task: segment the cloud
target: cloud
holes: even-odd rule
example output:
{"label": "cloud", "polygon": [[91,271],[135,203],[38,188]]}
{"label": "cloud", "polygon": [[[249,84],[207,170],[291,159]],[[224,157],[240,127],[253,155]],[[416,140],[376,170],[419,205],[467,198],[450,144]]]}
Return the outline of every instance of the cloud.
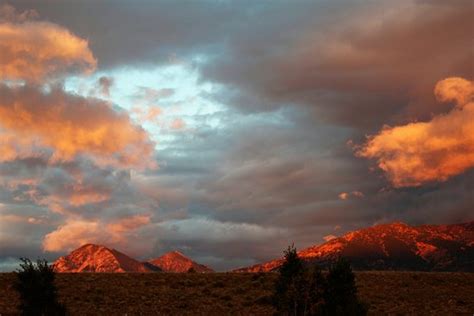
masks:
{"label": "cloud", "polygon": [[156,106],[151,106],[149,107],[144,109],[141,107],[135,107],[132,109],[132,113],[136,115],[138,120],[143,123],[148,122],[157,122],[159,117],[162,113],[163,112],[161,108]]}
{"label": "cloud", "polygon": [[40,82],[46,79],[59,77],[65,74],[91,72],[96,68],[97,61],[90,50],[87,41],[78,37],[62,27],[48,22],[34,21],[27,21],[19,23],[3,22],[0,21],[0,79],[5,80],[25,80],[35,82]]}
{"label": "cloud", "polygon": [[167,98],[171,96],[175,93],[174,89],[169,88],[155,89],[148,87],[139,86],[137,91],[133,96],[133,98],[144,102],[148,104],[157,102],[164,98]]}
{"label": "cloud", "polygon": [[[202,67],[203,78],[225,85],[226,89],[217,97],[219,101],[230,103],[244,112],[262,112],[288,105],[305,106],[313,111],[312,118],[320,123],[331,123],[370,131],[383,123],[423,116],[444,111],[446,106],[432,102],[431,86],[440,79],[451,75],[469,77],[473,52],[471,48],[471,31],[470,6],[466,3],[451,2],[440,5],[432,1],[397,1],[396,5],[386,2],[366,2],[366,6],[358,2],[348,1],[341,5],[335,4],[328,16],[333,23],[326,21],[324,17],[302,16],[297,21],[291,20],[294,16],[285,14],[285,21],[275,18],[268,28],[262,27],[236,34],[228,42],[228,54],[222,54]],[[314,2],[315,7],[300,5],[293,10],[325,12]],[[288,20],[298,25],[298,33],[286,24]],[[351,4],[357,6],[352,10],[347,9]]]}
{"label": "cloud", "polygon": [[438,82],[435,88],[435,95],[440,102],[453,101],[457,106],[447,113],[434,116],[429,122],[418,122],[392,127],[386,126],[378,134],[369,137],[368,141],[358,149],[355,154],[361,157],[377,160],[378,167],[384,171],[387,177],[394,187],[418,186],[428,182],[439,181],[445,181],[449,178],[462,173],[474,166],[474,82],[460,78],[452,77]]}
{"label": "cloud", "polygon": [[0,4],[0,22],[23,22],[37,18],[39,16],[37,11],[33,10],[26,10],[22,12],[21,13],[16,10],[16,8],[8,4]]}
{"label": "cloud", "polygon": [[103,76],[99,78],[98,82],[100,90],[100,92],[103,96],[108,97],[110,96],[110,89],[112,86],[114,82],[113,78],[111,77]]}
{"label": "cloud", "polygon": [[123,218],[117,221],[107,225],[107,229],[113,233],[117,234],[121,234],[128,231],[137,229],[150,223],[150,215],[146,214],[140,214],[134,216]]}
{"label": "cloud", "polygon": [[339,199],[344,200],[346,200],[352,196],[356,198],[360,198],[364,197],[364,194],[362,192],[358,191],[353,191],[351,192],[342,192],[338,195]]}
{"label": "cloud", "polygon": [[43,238],[43,250],[50,252],[70,251],[85,244],[90,243],[104,244],[108,246],[123,247],[128,247],[137,241],[133,238],[129,238],[129,234],[150,223],[150,215],[139,214],[131,217],[125,217],[107,224],[98,220],[86,220],[78,218],[74,219],[70,218],[67,222],[60,226],[54,231],[49,233]]}
{"label": "cloud", "polygon": [[267,239],[281,235],[286,231],[284,229],[273,227],[264,227],[259,225],[253,224],[229,222],[223,222],[211,219],[201,218],[190,218],[188,219],[172,221],[161,223],[160,225],[164,230],[161,240],[187,240],[212,241],[222,243],[230,241],[255,241],[261,239]]}
{"label": "cloud", "polygon": [[3,153],[0,160],[6,161],[27,156],[47,156],[49,152],[51,161],[70,161],[80,154],[92,157],[98,164],[132,167],[145,167],[153,165],[152,156],[154,148],[146,132],[140,127],[134,125],[126,113],[114,110],[110,104],[102,100],[83,97],[66,93],[60,88],[54,88],[48,92],[36,87],[27,85],[15,87],[11,87],[0,84],[0,127],[7,134],[1,134],[0,143],[0,149]]}
{"label": "cloud", "polygon": [[184,120],[180,118],[177,118],[173,119],[170,125],[170,128],[173,130],[181,130],[186,127],[186,124]]}
{"label": "cloud", "polygon": [[336,238],[338,237],[334,235],[327,235],[323,237],[323,239],[326,243],[327,242]]}
{"label": "cloud", "polygon": [[56,252],[66,250],[68,251],[87,243],[103,243],[107,241],[108,237],[105,231],[101,228],[99,223],[94,221],[89,221],[77,220],[75,221],[71,220],[62,226],[58,227],[58,229],[46,235],[43,241],[43,249],[46,251]]}
{"label": "cloud", "polygon": [[347,192],[343,192],[338,195],[339,199],[344,200],[348,199],[349,195]]}
{"label": "cloud", "polygon": [[437,83],[434,92],[437,99],[441,102],[455,102],[458,107],[462,108],[468,104],[474,101],[474,82],[466,80],[462,78],[457,77],[453,77],[441,81]]}

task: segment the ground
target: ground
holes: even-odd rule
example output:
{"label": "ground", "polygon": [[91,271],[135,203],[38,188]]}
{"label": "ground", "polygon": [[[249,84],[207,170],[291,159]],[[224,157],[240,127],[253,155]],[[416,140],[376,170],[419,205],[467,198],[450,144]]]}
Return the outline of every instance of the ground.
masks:
{"label": "ground", "polygon": [[[201,315],[272,315],[274,311],[270,303],[273,285],[276,275],[272,273],[260,274],[213,273],[209,274],[195,274],[191,273],[177,274],[155,273],[157,274],[60,274],[57,279],[60,301],[64,303],[72,315],[154,315],[158,314]],[[357,272],[356,278],[360,298],[370,306],[369,314],[376,315],[384,314],[439,315],[459,314],[474,315],[474,273],[368,272]],[[12,286],[14,274],[0,274],[0,316],[17,314],[18,297]]]}

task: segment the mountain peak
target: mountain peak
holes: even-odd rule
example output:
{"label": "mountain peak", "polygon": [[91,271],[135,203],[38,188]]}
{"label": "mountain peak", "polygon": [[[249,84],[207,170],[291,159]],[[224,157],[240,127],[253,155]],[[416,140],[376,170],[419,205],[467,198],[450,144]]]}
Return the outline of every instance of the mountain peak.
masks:
{"label": "mountain peak", "polygon": [[110,249],[108,248],[103,245],[90,243],[88,243],[81,246],[75,250],[74,251],[90,249],[89,250]]}
{"label": "mountain peak", "polygon": [[173,251],[168,252],[162,255],[163,256],[173,256],[182,257],[188,259],[184,254],[177,250],[173,250]]}
{"label": "mountain peak", "polygon": [[68,255],[61,257],[53,263],[53,267],[56,272],[104,272],[108,273],[115,272],[147,272],[151,271],[145,265],[130,257],[114,249],[110,249],[102,245],[92,244],[89,243],[82,246],[73,251]]}
{"label": "mountain peak", "polygon": [[[399,221],[394,221],[396,222],[393,222],[385,224],[387,226],[398,227],[408,227],[409,225],[403,222]],[[378,226],[383,226],[384,224],[382,224]]]}
{"label": "mountain peak", "polygon": [[189,258],[179,251],[175,250],[166,253],[159,257],[148,261],[150,263],[160,268],[166,272],[186,272],[193,271],[202,273],[209,272],[213,272],[213,270],[206,266],[195,262]]}

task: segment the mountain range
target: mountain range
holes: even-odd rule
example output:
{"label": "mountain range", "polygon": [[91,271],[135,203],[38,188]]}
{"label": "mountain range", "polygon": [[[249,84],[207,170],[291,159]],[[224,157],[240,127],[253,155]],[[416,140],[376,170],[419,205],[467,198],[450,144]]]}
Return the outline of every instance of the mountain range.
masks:
{"label": "mountain range", "polygon": [[[412,226],[399,222],[375,226],[351,232],[339,237],[334,238],[320,245],[314,246],[298,251],[298,255],[305,263],[317,265],[323,268],[327,267],[339,257],[348,259],[355,270],[406,270],[429,271],[467,271],[474,272],[474,221],[462,224],[446,225],[430,225]],[[263,263],[234,270],[234,272],[263,272],[276,271],[283,261],[283,257]]]}
{"label": "mountain range", "polygon": [[[335,237],[327,242],[298,251],[298,255],[307,265],[317,265],[325,269],[339,257],[343,257],[349,260],[355,270],[405,270],[428,271],[467,271],[474,272],[474,221],[462,224],[444,225],[430,225],[412,226],[399,222],[379,225],[350,232],[340,237]],[[109,273],[122,272],[194,272],[203,273],[214,272],[211,268],[193,261],[178,251],[169,252],[157,258],[142,262],[132,258],[117,250],[100,245],[86,244],[55,261],[53,265],[56,272],[105,272]],[[283,261],[283,257],[266,262],[234,270],[232,272],[268,272],[277,270]]]}
{"label": "mountain range", "polygon": [[208,267],[197,263],[188,258],[178,251],[169,252],[160,257],[145,262],[141,262],[128,256],[117,250],[108,248],[102,245],[86,244],[73,251],[69,254],[60,258],[53,263],[53,267],[56,272],[65,273],[88,272],[116,273],[131,272],[145,273],[152,272],[197,272],[201,273],[214,271]]}

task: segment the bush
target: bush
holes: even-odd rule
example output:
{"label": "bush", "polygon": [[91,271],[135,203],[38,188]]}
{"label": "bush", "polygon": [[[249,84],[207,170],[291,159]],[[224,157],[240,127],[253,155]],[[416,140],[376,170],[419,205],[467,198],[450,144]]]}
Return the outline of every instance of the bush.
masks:
{"label": "bush", "polygon": [[349,263],[343,259],[338,259],[336,263],[330,267],[329,272],[326,277],[316,265],[310,270],[297,255],[296,249],[292,244],[284,253],[284,261],[279,270],[279,276],[275,285],[275,291],[273,297],[273,304],[276,309],[278,315],[365,315],[368,309],[357,299],[357,289],[355,283],[355,277]]}
{"label": "bush", "polygon": [[48,265],[46,260],[42,260],[38,259],[36,263],[32,263],[29,259],[21,258],[20,269],[15,272],[17,277],[15,283],[15,288],[18,292],[20,296],[20,303],[19,308],[22,315],[50,315],[55,316],[66,315],[66,308],[57,301],[57,290],[54,284],[55,274],[52,267]]}

